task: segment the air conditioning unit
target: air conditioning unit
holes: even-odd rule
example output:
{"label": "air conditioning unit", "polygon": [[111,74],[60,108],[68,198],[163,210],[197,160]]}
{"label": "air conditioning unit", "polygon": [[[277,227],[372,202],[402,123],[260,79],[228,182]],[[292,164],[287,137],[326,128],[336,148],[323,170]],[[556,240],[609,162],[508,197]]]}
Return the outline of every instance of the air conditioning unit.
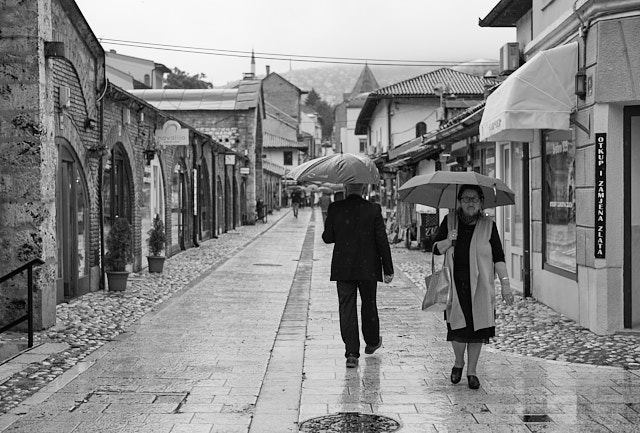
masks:
{"label": "air conditioning unit", "polygon": [[445,111],[444,107],[438,107],[437,109],[436,107],[435,113],[436,121],[445,121],[446,119],[445,120],[446,114],[445,116]]}
{"label": "air conditioning unit", "polygon": [[131,122],[131,114],[130,109],[126,108],[124,109],[123,110],[123,123],[126,124],[130,124]]}
{"label": "air conditioning unit", "polygon": [[61,109],[69,109],[71,106],[71,90],[69,87],[65,86],[61,86],[59,90],[59,104]]}
{"label": "air conditioning unit", "polygon": [[517,69],[520,65],[520,59],[519,44],[515,42],[504,44],[500,49],[500,62],[499,75],[507,75],[511,73]]}

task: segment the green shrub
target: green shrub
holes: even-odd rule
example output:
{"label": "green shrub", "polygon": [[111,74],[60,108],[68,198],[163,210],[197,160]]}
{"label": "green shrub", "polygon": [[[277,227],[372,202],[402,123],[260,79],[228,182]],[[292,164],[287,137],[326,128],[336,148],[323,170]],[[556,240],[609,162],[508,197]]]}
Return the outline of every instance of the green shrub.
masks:
{"label": "green shrub", "polygon": [[161,252],[165,249],[166,240],[167,240],[163,221],[162,221],[157,213],[153,220],[152,227],[147,233],[149,236],[147,242],[149,250],[149,254],[152,256],[160,256]]}
{"label": "green shrub", "polygon": [[112,226],[106,240],[107,253],[105,255],[105,266],[107,270],[112,271],[121,272],[126,270],[126,265],[133,262],[132,239],[132,230],[130,224],[126,218],[117,217]]}

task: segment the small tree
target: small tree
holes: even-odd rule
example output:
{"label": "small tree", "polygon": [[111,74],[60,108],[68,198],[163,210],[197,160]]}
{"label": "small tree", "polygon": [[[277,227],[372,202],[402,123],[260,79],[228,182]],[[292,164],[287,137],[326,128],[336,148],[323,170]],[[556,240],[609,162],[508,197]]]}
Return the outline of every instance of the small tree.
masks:
{"label": "small tree", "polygon": [[213,87],[212,83],[205,81],[206,75],[202,73],[190,75],[186,72],[174,67],[172,72],[168,76],[165,88],[170,89],[212,89]]}
{"label": "small tree", "polygon": [[153,220],[152,227],[147,233],[149,236],[147,242],[149,250],[149,254],[152,256],[160,256],[161,252],[165,249],[166,240],[167,240],[163,221],[160,218],[160,217],[157,213]]}
{"label": "small tree", "polygon": [[117,217],[113,224],[107,237],[106,244],[108,251],[105,255],[105,263],[106,269],[110,271],[121,272],[126,271],[126,265],[133,262],[132,239],[132,232],[130,224],[126,218]]}

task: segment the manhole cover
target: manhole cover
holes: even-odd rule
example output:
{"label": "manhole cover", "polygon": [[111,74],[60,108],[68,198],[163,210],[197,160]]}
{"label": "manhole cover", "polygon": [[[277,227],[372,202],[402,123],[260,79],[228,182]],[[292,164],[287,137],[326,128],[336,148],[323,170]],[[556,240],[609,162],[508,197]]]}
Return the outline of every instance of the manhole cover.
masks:
{"label": "manhole cover", "polygon": [[300,433],[340,433],[344,432],[355,433],[384,433],[397,431],[400,427],[399,422],[384,416],[368,414],[363,414],[355,412],[346,412],[313,418],[302,422],[299,429]]}

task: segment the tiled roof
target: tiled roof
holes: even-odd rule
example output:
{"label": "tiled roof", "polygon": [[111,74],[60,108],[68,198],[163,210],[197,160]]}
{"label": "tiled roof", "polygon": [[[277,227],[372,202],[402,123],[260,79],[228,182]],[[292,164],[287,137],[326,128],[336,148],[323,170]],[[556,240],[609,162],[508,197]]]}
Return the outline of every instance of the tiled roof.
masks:
{"label": "tiled roof", "polygon": [[447,68],[443,68],[378,89],[370,94],[373,97],[385,97],[389,96],[398,97],[414,97],[437,96],[433,89],[443,85],[449,86],[447,93],[452,93],[458,95],[482,95],[484,92],[484,86],[487,81],[485,78],[457,71]]}
{"label": "tiled roof", "polygon": [[238,89],[151,89],[147,90],[131,90],[130,93],[144,100],[158,109],[168,111],[207,110],[235,110],[238,93]]}
{"label": "tiled roof", "polygon": [[305,143],[301,143],[268,133],[264,134],[263,148],[293,148],[306,150],[309,146]]}

